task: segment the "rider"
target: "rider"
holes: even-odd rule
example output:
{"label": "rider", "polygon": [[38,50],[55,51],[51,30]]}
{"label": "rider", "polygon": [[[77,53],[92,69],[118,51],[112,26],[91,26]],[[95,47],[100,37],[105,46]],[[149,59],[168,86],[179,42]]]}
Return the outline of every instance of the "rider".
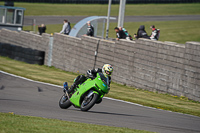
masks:
{"label": "rider", "polygon": [[[106,76],[108,76],[109,80],[109,85],[111,81],[111,75],[113,71],[113,67],[109,64],[104,64],[101,70],[99,67],[98,69],[88,70],[87,73],[88,77],[92,79],[96,78],[97,74],[97,73],[101,72],[102,73]],[[80,84],[86,81],[88,79],[83,75],[79,75],[75,80],[75,81],[69,90],[68,90],[66,87],[64,91],[67,91],[68,95],[69,94],[74,91],[75,88]],[[65,83],[66,83],[65,81],[64,85],[65,87]]]}

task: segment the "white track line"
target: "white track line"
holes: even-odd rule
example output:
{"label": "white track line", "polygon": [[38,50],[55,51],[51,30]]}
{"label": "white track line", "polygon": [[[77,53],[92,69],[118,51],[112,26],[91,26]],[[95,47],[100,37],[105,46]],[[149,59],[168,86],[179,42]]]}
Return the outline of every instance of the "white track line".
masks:
{"label": "white track line", "polygon": [[[0,70],[0,73],[6,74],[11,76],[23,79],[29,81],[33,82],[47,85],[51,86],[60,87],[58,88],[62,88],[64,87],[60,86],[48,83],[37,81],[36,81],[23,77],[8,73]],[[173,111],[164,110],[151,107],[146,106],[139,104],[131,102],[129,102],[125,101],[112,98],[107,97],[103,97],[103,98],[111,100],[125,103],[138,106],[152,109],[157,110],[165,111],[170,112],[171,112]],[[186,115],[194,117],[198,117],[199,116],[188,115],[190,114],[185,114],[177,112],[173,112],[174,113]]]}
{"label": "white track line", "polygon": [[62,88],[62,86],[60,86],[48,83],[37,81],[33,80],[23,77],[12,74],[5,72],[0,70],[1,73],[9,75],[15,77],[23,79],[29,81],[33,82],[47,85],[52,86],[53,86],[57,87]]}

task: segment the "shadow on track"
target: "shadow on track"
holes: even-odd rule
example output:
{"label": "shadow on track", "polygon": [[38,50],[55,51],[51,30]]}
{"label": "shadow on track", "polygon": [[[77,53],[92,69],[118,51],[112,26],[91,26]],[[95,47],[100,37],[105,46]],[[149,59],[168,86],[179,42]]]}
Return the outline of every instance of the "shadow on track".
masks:
{"label": "shadow on track", "polygon": [[115,113],[109,112],[95,111],[87,111],[85,112],[80,110],[74,109],[67,109],[70,110],[81,112],[86,113],[101,114],[108,115],[118,116],[122,116],[133,117],[138,117],[149,118],[151,117],[145,116],[133,115],[129,114]]}

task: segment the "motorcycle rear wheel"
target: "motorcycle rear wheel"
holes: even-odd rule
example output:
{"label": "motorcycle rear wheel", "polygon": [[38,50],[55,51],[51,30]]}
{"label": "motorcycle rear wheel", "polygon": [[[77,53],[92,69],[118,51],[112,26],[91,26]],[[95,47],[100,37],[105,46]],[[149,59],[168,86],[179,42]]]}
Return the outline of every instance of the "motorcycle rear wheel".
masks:
{"label": "motorcycle rear wheel", "polygon": [[70,101],[66,95],[65,93],[61,98],[59,102],[59,104],[60,108],[65,109],[69,108],[71,105],[72,105]]}
{"label": "motorcycle rear wheel", "polygon": [[95,93],[93,94],[89,97],[85,96],[85,97],[81,104],[81,111],[87,111],[92,108],[98,99],[99,95],[98,97],[98,94]]}

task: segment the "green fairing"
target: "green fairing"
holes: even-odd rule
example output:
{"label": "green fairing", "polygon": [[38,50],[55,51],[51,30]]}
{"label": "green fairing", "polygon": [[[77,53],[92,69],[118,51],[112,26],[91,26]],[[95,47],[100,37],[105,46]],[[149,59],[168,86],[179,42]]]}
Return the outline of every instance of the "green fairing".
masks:
{"label": "green fairing", "polygon": [[80,107],[81,106],[82,98],[83,98],[82,96],[91,90],[92,90],[94,94],[95,93],[99,95],[99,99],[103,97],[104,95],[108,93],[110,88],[108,86],[108,78],[106,77],[101,73],[97,73],[97,77],[95,79],[91,80],[92,79],[87,79],[85,82],[78,86],[75,90],[76,90],[75,92],[70,99],[71,103],[73,103],[76,107]]}

